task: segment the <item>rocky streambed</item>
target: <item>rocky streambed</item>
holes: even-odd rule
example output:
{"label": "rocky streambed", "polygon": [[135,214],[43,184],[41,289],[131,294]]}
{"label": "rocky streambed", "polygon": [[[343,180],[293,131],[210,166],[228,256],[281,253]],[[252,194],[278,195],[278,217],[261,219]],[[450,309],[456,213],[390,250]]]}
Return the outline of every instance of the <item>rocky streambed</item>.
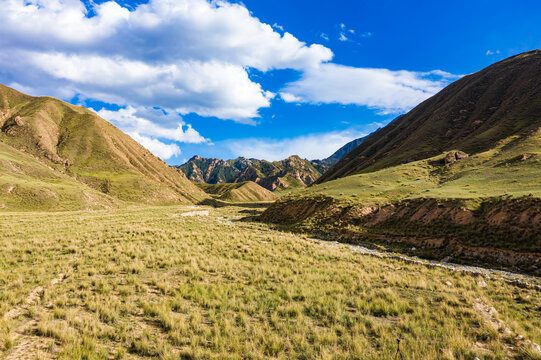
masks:
{"label": "rocky streambed", "polygon": [[414,256],[410,256],[394,252],[371,248],[367,246],[346,243],[320,238],[307,238],[307,240],[331,247],[348,249],[361,255],[372,256],[380,258],[397,259],[409,263],[413,263],[430,267],[439,267],[454,272],[463,272],[478,275],[480,279],[477,284],[482,287],[487,286],[486,281],[495,278],[499,278],[507,283],[521,287],[533,288],[541,293],[541,277],[515,273],[507,271],[467,265],[458,264],[449,262],[423,259]]}

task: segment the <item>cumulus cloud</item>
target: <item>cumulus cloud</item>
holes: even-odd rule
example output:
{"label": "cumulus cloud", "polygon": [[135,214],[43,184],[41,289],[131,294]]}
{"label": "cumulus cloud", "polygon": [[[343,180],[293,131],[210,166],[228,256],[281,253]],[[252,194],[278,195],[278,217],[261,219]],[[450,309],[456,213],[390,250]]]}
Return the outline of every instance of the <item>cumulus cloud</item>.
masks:
{"label": "cumulus cloud", "polygon": [[170,159],[171,157],[180,155],[181,151],[178,145],[174,143],[168,144],[162,142],[157,139],[148,137],[137,133],[128,133],[131,137],[142,145],[155,155],[159,157],[164,160]]}
{"label": "cumulus cloud", "polygon": [[291,138],[282,139],[278,140],[274,139],[265,139],[257,138],[226,141],[225,146],[236,156],[250,157],[272,161],[281,160],[291,155],[296,154],[303,158],[311,159],[322,159],[329,156],[345,144],[353,140],[366,135],[366,133],[351,130],[347,131],[332,132],[317,134],[313,134]]}
{"label": "cumulus cloud", "polygon": [[292,102],[299,103],[304,102],[304,99],[287,92],[280,92],[280,97],[286,102]]}
{"label": "cumulus cloud", "polygon": [[167,144],[163,142],[163,139],[184,143],[209,143],[209,140],[200,135],[190,124],[186,124],[181,117],[176,114],[169,113],[157,108],[134,107],[130,106],[114,111],[103,109],[97,111],[97,114],[112,123],[140,143],[155,155],[163,159],[167,159],[182,154],[179,147],[176,143]]}
{"label": "cumulus cloud", "polygon": [[[202,136],[189,124],[185,124],[182,118],[174,114],[169,114],[160,109],[152,108],[135,108],[131,106],[115,111],[102,109],[96,113],[124,131],[128,133],[138,133],[179,142],[188,143],[202,143],[210,141]],[[156,123],[168,124],[174,126],[168,127],[158,125]]]}
{"label": "cumulus cloud", "polygon": [[194,0],[152,0],[131,10],[113,1],[92,5],[93,16],[88,16],[88,10],[80,0],[1,0],[0,25],[0,65],[2,76],[39,93],[58,96],[67,99],[74,95],[122,105],[147,106],[158,106],[184,114],[193,112],[203,116],[212,116],[244,122],[258,116],[258,109],[270,106],[269,96],[260,85],[249,78],[246,69],[251,67],[263,71],[288,68],[300,70],[313,67],[332,58],[333,54],[328,48],[317,44],[307,45],[288,33],[280,34],[269,25],[259,21],[243,5],[220,1]]}
{"label": "cumulus cloud", "polygon": [[[385,114],[403,112],[408,110],[439,91],[452,80],[457,78],[453,75],[439,70],[428,72],[394,71],[385,69],[363,68],[357,68],[333,64],[323,64],[316,70],[307,70],[300,79],[287,85],[281,94],[281,98],[287,102],[324,103],[354,104],[376,109]],[[284,98],[283,94],[287,94]]]}

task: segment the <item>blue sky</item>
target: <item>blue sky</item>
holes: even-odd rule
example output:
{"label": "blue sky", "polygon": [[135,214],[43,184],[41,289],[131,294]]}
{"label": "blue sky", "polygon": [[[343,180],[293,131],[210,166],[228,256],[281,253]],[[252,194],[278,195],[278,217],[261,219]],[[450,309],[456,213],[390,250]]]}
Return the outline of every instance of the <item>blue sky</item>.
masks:
{"label": "blue sky", "polygon": [[110,1],[82,2],[78,0],[0,0],[0,82],[33,95],[49,95],[91,108],[171,164],[180,164],[194,155],[225,158],[244,156],[276,160],[295,153],[311,159],[326,157],[346,142],[375,130],[416,105],[462,75],[474,72],[511,55],[541,47],[541,3],[537,1],[414,1],[320,1],[248,0],[241,2],[210,2],[203,0]]}

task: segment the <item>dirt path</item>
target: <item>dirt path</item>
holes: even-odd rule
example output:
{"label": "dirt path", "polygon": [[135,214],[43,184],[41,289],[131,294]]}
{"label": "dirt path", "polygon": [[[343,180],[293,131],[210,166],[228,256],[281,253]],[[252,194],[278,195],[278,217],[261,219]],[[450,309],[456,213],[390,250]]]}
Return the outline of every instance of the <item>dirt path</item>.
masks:
{"label": "dirt path", "polygon": [[202,216],[209,216],[209,210],[205,210],[203,211],[195,211],[187,212],[180,214],[180,216],[185,217]]}

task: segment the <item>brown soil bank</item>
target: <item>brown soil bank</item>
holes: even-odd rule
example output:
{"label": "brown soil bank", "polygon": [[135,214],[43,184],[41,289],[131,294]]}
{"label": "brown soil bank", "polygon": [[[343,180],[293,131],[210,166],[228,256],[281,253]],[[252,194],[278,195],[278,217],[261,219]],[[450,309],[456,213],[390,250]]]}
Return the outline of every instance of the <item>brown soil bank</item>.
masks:
{"label": "brown soil bank", "polygon": [[541,275],[541,199],[534,197],[508,198],[488,198],[474,205],[465,200],[414,199],[383,206],[364,206],[360,204],[344,203],[330,197],[320,196],[312,198],[283,199],[270,206],[260,217],[261,221],[290,225],[296,229],[334,235],[348,242],[385,242],[402,249],[415,247],[416,255],[432,258],[445,258],[479,264],[487,264],[500,267],[511,267],[521,271]]}

